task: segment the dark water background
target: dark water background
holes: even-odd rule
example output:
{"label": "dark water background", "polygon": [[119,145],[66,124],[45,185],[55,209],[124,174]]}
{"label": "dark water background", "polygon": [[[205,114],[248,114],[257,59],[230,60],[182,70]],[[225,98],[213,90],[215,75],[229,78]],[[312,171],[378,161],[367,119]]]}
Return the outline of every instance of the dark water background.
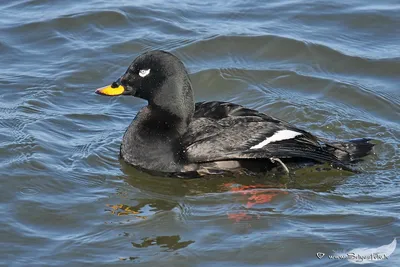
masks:
{"label": "dark water background", "polygon": [[[117,1],[12,0],[0,2],[0,206],[0,266],[121,266],[135,264],[147,266],[350,266],[346,260],[317,259],[316,252],[331,253],[360,247],[376,247],[387,244],[400,235],[400,176],[399,172],[400,110],[400,4],[399,0],[373,1],[306,1],[296,0],[274,1]],[[144,102],[132,97],[102,97],[94,94],[94,89],[109,83],[121,75],[136,56],[150,49],[164,49],[172,52],[182,59],[190,72],[197,100],[221,100],[239,103],[293,123],[323,137],[342,139],[368,137],[375,139],[375,151],[358,167],[364,172],[350,176],[339,172],[306,170],[289,179],[296,185],[286,189],[283,181],[270,177],[181,180],[151,177],[124,165],[118,159],[119,146],[124,131]],[[400,266],[400,254],[397,250],[389,260],[380,262],[378,266]]]}

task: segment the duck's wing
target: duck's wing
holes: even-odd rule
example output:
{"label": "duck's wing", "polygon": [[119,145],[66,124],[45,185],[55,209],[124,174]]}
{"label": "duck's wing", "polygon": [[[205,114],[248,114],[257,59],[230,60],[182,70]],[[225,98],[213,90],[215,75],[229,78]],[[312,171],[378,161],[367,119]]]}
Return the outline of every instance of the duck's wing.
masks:
{"label": "duck's wing", "polygon": [[282,158],[302,158],[315,160],[321,162],[326,162],[341,163],[334,154],[325,149],[324,144],[320,143],[316,137],[306,131],[296,128],[285,122],[254,110],[248,109],[236,104],[221,102],[202,102],[196,104],[196,108],[193,121],[191,123],[188,130],[182,139],[182,144],[185,149],[183,152],[186,158],[190,162],[206,162],[239,159]]}
{"label": "duck's wing", "polygon": [[279,123],[284,121],[282,121],[274,118],[258,111],[252,109],[246,108],[240,105],[231,103],[229,102],[214,101],[210,102],[199,102],[195,104],[195,108],[194,119],[203,118],[207,118],[216,120],[220,120],[229,117],[246,117],[253,116],[265,119],[267,121]]}

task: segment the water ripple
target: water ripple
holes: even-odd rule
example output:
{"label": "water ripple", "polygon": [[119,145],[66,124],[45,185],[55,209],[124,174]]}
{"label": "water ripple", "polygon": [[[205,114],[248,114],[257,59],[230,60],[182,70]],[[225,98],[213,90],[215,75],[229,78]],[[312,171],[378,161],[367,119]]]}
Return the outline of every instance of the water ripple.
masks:
{"label": "water ripple", "polygon": [[[5,265],[19,266],[36,265],[122,265],[132,263],[202,266],[292,266],[336,266],[340,262],[317,260],[315,253],[379,246],[399,235],[399,186],[400,96],[399,3],[395,0],[372,3],[361,1],[320,1],[310,4],[300,0],[268,1],[174,1],[146,0],[113,2],[100,0],[78,1],[17,0],[0,3],[1,54],[0,71],[0,174],[2,183],[0,195],[0,230],[3,237],[0,255]],[[373,154],[357,165],[363,172],[351,175],[337,171],[312,168],[302,170],[289,177],[279,177],[273,174],[254,177],[222,177],[186,180],[150,176],[123,163],[118,157],[120,142],[126,128],[145,102],[131,97],[106,98],[93,94],[94,89],[116,80],[138,54],[153,49],[163,49],[175,53],[188,67],[197,100],[232,101],[285,120],[323,137],[345,139],[370,136],[376,145]],[[394,254],[384,265],[397,267],[400,259]]]}

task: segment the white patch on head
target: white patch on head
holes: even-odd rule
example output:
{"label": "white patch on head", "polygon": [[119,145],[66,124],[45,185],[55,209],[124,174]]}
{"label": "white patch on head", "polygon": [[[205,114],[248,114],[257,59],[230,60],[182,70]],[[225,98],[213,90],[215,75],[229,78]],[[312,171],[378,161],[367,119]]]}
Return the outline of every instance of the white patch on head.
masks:
{"label": "white patch on head", "polygon": [[139,76],[143,77],[147,76],[150,72],[150,69],[144,70],[146,69],[143,69],[139,71]]}
{"label": "white patch on head", "polygon": [[271,136],[265,139],[265,140],[258,144],[251,147],[250,149],[257,149],[261,148],[270,143],[285,140],[292,139],[299,135],[303,134],[301,133],[290,130],[279,130]]}

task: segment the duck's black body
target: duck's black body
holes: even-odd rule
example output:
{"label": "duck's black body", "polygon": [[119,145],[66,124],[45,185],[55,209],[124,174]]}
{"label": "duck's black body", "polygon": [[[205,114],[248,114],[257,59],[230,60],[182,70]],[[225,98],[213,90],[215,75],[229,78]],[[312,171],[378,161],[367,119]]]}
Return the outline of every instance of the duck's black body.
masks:
{"label": "duck's black body", "polygon": [[[355,161],[368,154],[373,146],[367,139],[362,139],[345,142],[330,142],[316,137],[285,122],[256,111],[235,104],[224,102],[202,102],[194,104],[194,98],[189,77],[181,61],[170,53],[159,51],[152,51],[139,56],[131,65],[125,74],[107,90],[123,87],[123,94],[130,94],[148,100],[149,104],[141,110],[126,131],[123,138],[120,154],[124,161],[144,170],[167,174],[182,174],[197,175],[246,170],[256,171],[265,171],[274,166],[281,166],[288,171],[286,162],[310,162],[321,163],[328,162],[337,167],[346,168],[348,163]],[[101,94],[111,94],[103,89],[96,91]]]}

